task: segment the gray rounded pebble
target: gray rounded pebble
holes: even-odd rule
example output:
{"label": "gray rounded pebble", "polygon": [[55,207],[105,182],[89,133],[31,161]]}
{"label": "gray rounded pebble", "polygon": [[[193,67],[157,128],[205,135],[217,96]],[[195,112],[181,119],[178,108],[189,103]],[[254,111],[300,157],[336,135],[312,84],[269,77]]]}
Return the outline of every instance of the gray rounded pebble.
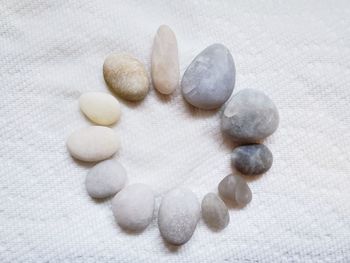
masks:
{"label": "gray rounded pebble", "polygon": [[188,67],[183,76],[181,84],[182,88],[182,93],[186,101],[197,108],[206,109],[214,109],[223,105],[230,97],[234,88],[235,80],[235,65],[230,51],[223,44],[213,44],[202,51],[191,63]]}
{"label": "gray rounded pebble", "polygon": [[248,204],[251,200],[252,198],[252,194],[250,189],[248,185],[245,180],[241,177],[237,175],[228,175],[219,183],[218,188],[220,194],[223,198],[231,201],[235,203],[240,206],[244,206]]}
{"label": "gray rounded pebble", "polygon": [[120,227],[126,230],[131,231],[136,231],[138,232],[143,230],[151,223],[153,216],[154,211],[155,199],[154,195],[151,189],[147,186],[143,184],[135,184],[127,186],[123,189],[113,198],[112,203],[112,210],[116,220]]}
{"label": "gray rounded pebble", "polygon": [[250,89],[244,89],[233,96],[226,106],[221,117],[221,122],[222,130],[233,138],[234,141],[242,143],[249,143],[258,142],[272,134],[277,129],[279,122],[279,116],[277,108],[271,99],[261,91]]}
{"label": "gray rounded pebble", "polygon": [[256,175],[264,173],[270,169],[272,165],[273,160],[273,156],[271,152],[265,145],[261,144],[251,144],[249,145],[243,145],[238,147],[234,149],[231,155],[231,160],[234,166],[237,170],[243,174],[248,175]]}
{"label": "gray rounded pebble", "polygon": [[206,224],[210,227],[214,229],[220,230],[224,228],[228,225],[230,219],[229,215],[228,210],[225,204],[216,194],[212,193],[207,193],[204,197],[201,204],[202,212],[202,216]]}
{"label": "gray rounded pebble", "polygon": [[192,236],[194,232],[199,219],[200,213],[200,205],[197,198],[193,192],[185,188],[177,188],[168,192],[163,198],[160,205],[158,216],[158,224],[160,232],[163,238],[169,243],[175,245],[181,245],[187,242]]}

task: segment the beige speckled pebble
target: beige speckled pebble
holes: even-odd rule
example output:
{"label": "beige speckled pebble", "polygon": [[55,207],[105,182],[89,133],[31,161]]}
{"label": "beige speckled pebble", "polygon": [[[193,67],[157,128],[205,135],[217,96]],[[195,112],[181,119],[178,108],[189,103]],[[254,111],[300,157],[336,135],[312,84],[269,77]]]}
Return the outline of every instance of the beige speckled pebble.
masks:
{"label": "beige speckled pebble", "polygon": [[201,207],[202,209],[202,216],[207,225],[212,228],[218,230],[220,230],[224,228],[228,225],[230,217],[229,216],[228,210],[225,204],[216,194],[212,193],[207,193],[209,194],[206,194],[202,201]]}
{"label": "beige speckled pebble", "polygon": [[128,54],[124,53],[113,53],[108,56],[105,61],[103,67],[103,72],[104,78],[107,84],[116,94],[124,99],[132,101],[138,101],[144,99],[147,94],[149,90],[149,80],[147,74],[146,68],[140,61]]}

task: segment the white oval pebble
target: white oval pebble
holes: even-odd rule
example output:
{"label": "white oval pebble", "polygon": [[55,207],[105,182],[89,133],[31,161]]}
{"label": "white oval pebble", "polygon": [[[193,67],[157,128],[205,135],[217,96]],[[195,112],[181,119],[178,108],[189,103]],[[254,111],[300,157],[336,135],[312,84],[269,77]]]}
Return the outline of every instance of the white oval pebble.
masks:
{"label": "white oval pebble", "polygon": [[230,219],[229,215],[228,210],[225,204],[216,194],[212,193],[209,193],[204,196],[201,206],[202,210],[202,216],[207,225],[215,229],[220,230],[224,228],[228,225]]}
{"label": "white oval pebble", "polygon": [[123,188],[126,182],[127,177],[125,168],[116,160],[106,160],[99,163],[93,167],[87,175],[85,183],[87,191],[90,196],[94,198],[105,198],[111,196],[115,194]]}
{"label": "white oval pebble", "polygon": [[124,229],[131,231],[141,231],[145,229],[151,222],[153,217],[154,209],[155,198],[153,193],[151,189],[147,186],[143,184],[134,184],[124,188],[113,198],[112,203],[112,210],[116,220],[119,225]]}
{"label": "white oval pebble", "polygon": [[187,242],[192,236],[194,232],[199,219],[200,213],[200,205],[197,198],[193,192],[185,188],[176,188],[167,193],[163,198],[160,205],[158,217],[158,224],[160,232],[163,238],[168,242],[174,245],[181,245]]}
{"label": "white oval pebble", "polygon": [[67,146],[70,153],[73,157],[82,161],[91,162],[101,161],[110,157],[119,149],[120,143],[116,133],[111,129],[106,127],[100,126],[92,126],[80,129],[76,131],[71,134],[67,141]]}
{"label": "white oval pebble", "polygon": [[81,95],[79,99],[79,105],[81,110],[89,119],[95,123],[102,125],[110,125],[114,123],[119,119],[121,114],[120,105],[117,99],[113,96],[109,94],[101,92],[88,92]]}

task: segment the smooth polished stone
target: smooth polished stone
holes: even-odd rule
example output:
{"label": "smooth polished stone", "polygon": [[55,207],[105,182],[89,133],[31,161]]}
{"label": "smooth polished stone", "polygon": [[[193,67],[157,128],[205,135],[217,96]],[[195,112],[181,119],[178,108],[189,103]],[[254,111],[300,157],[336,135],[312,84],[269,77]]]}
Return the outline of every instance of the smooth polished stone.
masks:
{"label": "smooth polished stone", "polygon": [[120,146],[120,142],[118,137],[116,133],[111,129],[107,127],[99,126],[92,126],[83,128],[76,131],[71,134],[67,141],[67,147],[71,155],[75,158],[82,161],[91,162],[95,162],[100,161],[106,159],[110,157],[118,150]]}
{"label": "smooth polished stone", "polygon": [[160,205],[158,216],[158,224],[160,232],[163,238],[169,243],[175,245],[181,245],[187,242],[192,236],[194,232],[198,222],[200,215],[200,205],[197,198],[193,192],[185,188],[176,188],[167,193],[163,198]]}
{"label": "smooth polished stone", "polygon": [[248,204],[250,202],[252,198],[252,194],[250,189],[248,185],[245,180],[241,177],[237,175],[228,175],[219,183],[218,188],[220,194],[223,198],[231,201],[236,204],[240,206],[244,206]]}
{"label": "smooth polished stone", "polygon": [[114,160],[106,160],[99,163],[92,168],[89,172],[86,177],[85,183],[87,191],[90,196],[94,198],[105,198],[114,195],[121,190],[124,186],[126,182],[127,178],[127,174],[125,169],[118,161]]}
{"label": "smooth polished stone", "polygon": [[152,80],[155,88],[161,93],[166,95],[170,94],[175,91],[179,84],[179,63],[177,42],[176,37],[173,31],[166,25],[160,26],[154,39],[153,45],[152,56]]}
{"label": "smooth polished stone", "polygon": [[235,65],[230,51],[223,44],[213,44],[202,51],[192,62],[184,73],[181,84],[182,88],[182,93],[186,101],[195,107],[209,110],[218,108],[224,104],[230,97],[234,88],[235,80]]}
{"label": "smooth polished stone", "polygon": [[124,53],[113,53],[108,56],[105,61],[103,67],[103,72],[104,78],[108,86],[119,96],[124,99],[132,101],[138,101],[144,99],[148,93],[149,89],[149,81],[146,69],[144,65],[138,60],[132,56],[128,54]]}
{"label": "smooth polished stone", "polygon": [[261,144],[250,144],[248,145],[243,145],[238,147],[234,149],[231,155],[231,159],[234,166],[237,170],[243,174],[248,175],[256,175],[264,173],[270,169],[272,165],[273,161],[273,156],[271,152],[265,145]]}
{"label": "smooth polished stone", "polygon": [[138,232],[144,230],[151,222],[153,217],[155,202],[155,198],[153,193],[151,189],[147,186],[143,184],[134,184],[126,187],[116,194],[112,201],[112,210],[116,220],[120,227],[126,230]]}
{"label": "smooth polished stone", "polygon": [[235,94],[226,106],[221,117],[221,126],[223,131],[232,137],[234,141],[241,143],[254,143],[264,139],[273,133],[277,129],[279,122],[279,116],[278,111],[273,101],[264,93],[260,91],[252,89],[244,89]]}
{"label": "smooth polished stone", "polygon": [[81,95],[79,99],[79,105],[82,112],[93,122],[100,125],[110,125],[114,123],[119,120],[121,113],[120,104],[117,99],[113,96],[109,94],[101,92],[88,92]]}
{"label": "smooth polished stone", "polygon": [[214,229],[220,230],[226,227],[228,224],[230,220],[228,210],[225,204],[216,194],[212,193],[208,193],[208,194],[204,196],[201,206],[202,210],[202,216],[206,224],[210,227]]}

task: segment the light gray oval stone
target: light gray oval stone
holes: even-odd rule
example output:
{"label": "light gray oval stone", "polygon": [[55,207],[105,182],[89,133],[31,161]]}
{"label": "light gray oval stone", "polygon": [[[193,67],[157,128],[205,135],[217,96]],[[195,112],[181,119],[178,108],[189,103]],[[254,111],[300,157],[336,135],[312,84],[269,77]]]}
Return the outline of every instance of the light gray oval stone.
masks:
{"label": "light gray oval stone", "polygon": [[119,225],[124,229],[130,231],[134,231],[138,232],[143,230],[151,223],[153,216],[154,211],[155,199],[154,195],[151,189],[147,186],[143,184],[134,184],[126,187],[116,194],[112,201],[112,210],[116,220]]}
{"label": "light gray oval stone", "polygon": [[214,109],[223,105],[230,97],[234,88],[235,80],[235,65],[230,51],[223,44],[213,44],[202,51],[192,62],[184,73],[181,84],[182,88],[182,93],[186,101],[197,108],[206,109]]}
{"label": "light gray oval stone", "polygon": [[219,183],[218,188],[220,194],[223,198],[231,201],[236,204],[240,206],[244,206],[248,204],[252,199],[252,194],[250,189],[248,185],[245,180],[241,177],[237,175],[228,175]]}
{"label": "light gray oval stone", "polygon": [[160,205],[158,216],[158,223],[159,229],[161,234],[164,239],[171,244],[176,245],[181,245],[187,242],[192,236],[194,232],[198,222],[200,214],[200,205],[197,198],[193,192],[185,188],[177,188],[168,192],[163,198]]}
{"label": "light gray oval stone", "polygon": [[225,228],[228,224],[230,219],[229,215],[228,210],[225,204],[216,194],[212,193],[208,193],[208,194],[204,196],[201,206],[202,210],[202,216],[206,224],[211,228],[219,230]]}
{"label": "light gray oval stone", "polygon": [[231,155],[231,159],[234,166],[237,170],[243,174],[248,175],[256,175],[264,173],[270,169],[272,165],[273,161],[273,156],[270,150],[265,145],[261,144],[251,144],[249,145],[243,145],[238,147],[234,149]]}
{"label": "light gray oval stone", "polygon": [[252,89],[244,89],[233,96],[226,106],[221,117],[221,122],[222,130],[233,138],[234,141],[242,143],[249,143],[258,142],[264,139],[273,133],[277,129],[279,122],[279,116],[278,111],[274,103],[267,95],[260,91]]}
{"label": "light gray oval stone", "polygon": [[106,160],[99,163],[92,168],[87,175],[85,183],[87,191],[90,196],[94,198],[105,198],[111,196],[115,194],[123,188],[126,182],[127,177],[125,168],[116,160]]}

